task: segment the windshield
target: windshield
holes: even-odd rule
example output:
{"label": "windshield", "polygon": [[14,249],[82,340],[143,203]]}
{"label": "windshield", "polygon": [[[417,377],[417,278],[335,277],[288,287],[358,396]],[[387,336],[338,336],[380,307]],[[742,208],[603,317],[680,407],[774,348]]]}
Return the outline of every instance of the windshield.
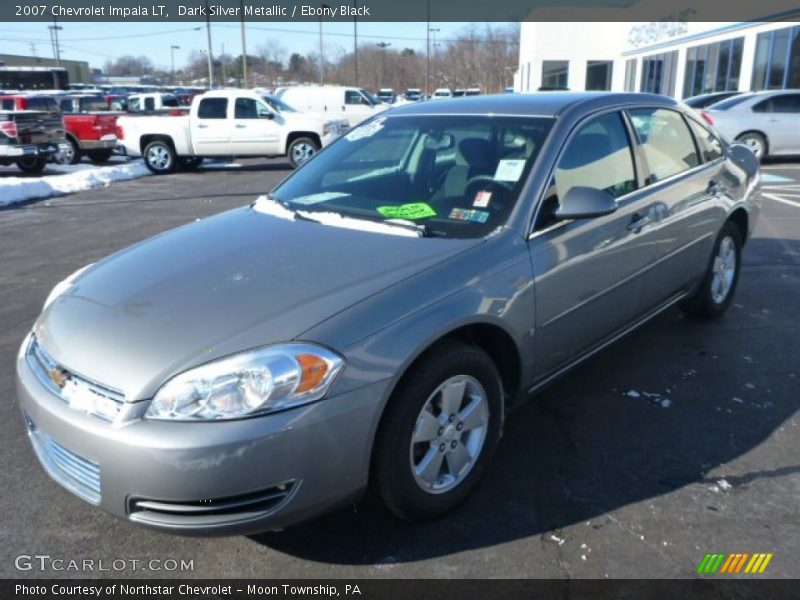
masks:
{"label": "windshield", "polygon": [[283,101],[274,96],[266,95],[262,97],[267,104],[275,110],[279,112],[298,112],[298,111]]}
{"label": "windshield", "polygon": [[552,119],[493,116],[380,116],[355,129],[333,144],[274,190],[270,197],[286,207],[314,219],[314,212],[335,213],[347,217],[414,227],[423,235],[457,238],[482,237],[504,224],[516,203],[529,171],[552,124]]}

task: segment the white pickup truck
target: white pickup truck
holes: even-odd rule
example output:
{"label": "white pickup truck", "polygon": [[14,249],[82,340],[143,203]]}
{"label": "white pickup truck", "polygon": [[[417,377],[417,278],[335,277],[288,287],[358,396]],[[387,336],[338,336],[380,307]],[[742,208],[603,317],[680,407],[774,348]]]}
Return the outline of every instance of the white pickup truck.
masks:
{"label": "white pickup truck", "polygon": [[197,167],[205,157],[255,156],[260,157],[287,156],[294,167],[300,166],[340,134],[338,122],[309,116],[299,113],[284,113],[275,111],[255,92],[244,90],[221,90],[207,92],[194,98],[188,115],[122,116],[117,120],[119,144],[126,155],[142,156],[147,167],[156,174],[170,173],[177,168],[190,169]]}

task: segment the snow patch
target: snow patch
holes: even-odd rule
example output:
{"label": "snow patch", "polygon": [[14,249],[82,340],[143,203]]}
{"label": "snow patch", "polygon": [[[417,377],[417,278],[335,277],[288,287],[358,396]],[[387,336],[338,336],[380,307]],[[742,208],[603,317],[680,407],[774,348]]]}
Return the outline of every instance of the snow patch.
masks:
{"label": "snow patch", "polygon": [[550,535],[550,539],[555,542],[560,546],[564,544],[565,543],[565,539],[564,538],[560,538],[555,535]]}
{"label": "snow patch", "polygon": [[728,490],[732,488],[733,486],[728,482],[724,479],[721,479],[716,482],[718,487],[723,490]]}
{"label": "snow patch", "polygon": [[[48,164],[46,172],[59,172],[57,175],[44,175],[37,177],[28,176],[22,177],[14,175],[0,177],[0,206],[7,206],[35,199],[41,199],[109,186],[113,182],[134,179],[150,175],[150,172],[141,161],[112,164],[114,166],[97,166],[88,164],[68,165],[64,166]],[[16,166],[8,168],[0,168],[0,174],[11,173],[16,170]]]}

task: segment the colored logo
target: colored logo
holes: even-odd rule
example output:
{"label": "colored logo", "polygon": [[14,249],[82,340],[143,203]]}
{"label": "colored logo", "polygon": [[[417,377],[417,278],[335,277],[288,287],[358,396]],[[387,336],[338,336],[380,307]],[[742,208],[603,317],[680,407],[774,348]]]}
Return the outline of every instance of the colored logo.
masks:
{"label": "colored logo", "polygon": [[706,553],[696,570],[697,574],[736,574],[740,573],[751,574],[762,574],[766,569],[773,556],[773,553]]}

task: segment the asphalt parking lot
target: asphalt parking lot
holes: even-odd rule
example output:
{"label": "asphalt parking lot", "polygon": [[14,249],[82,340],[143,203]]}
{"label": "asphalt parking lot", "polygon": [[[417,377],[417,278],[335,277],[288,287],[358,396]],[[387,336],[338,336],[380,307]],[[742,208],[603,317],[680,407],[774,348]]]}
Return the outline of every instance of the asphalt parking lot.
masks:
{"label": "asphalt parking lot", "polygon": [[[784,161],[766,165],[764,206],[756,234],[745,249],[745,263],[735,301],[724,318],[712,323],[693,320],[672,309],[583,365],[510,416],[496,461],[475,495],[457,512],[435,523],[411,525],[394,520],[369,501],[286,531],[255,536],[208,539],[182,538],[149,531],[112,518],[68,493],[44,475],[28,443],[15,398],[13,368],[16,351],[53,285],[76,269],[129,244],[175,226],[245,204],[277,183],[289,171],[283,162],[241,161],[241,166],[146,178],[0,211],[0,486],[1,577],[42,576],[342,577],[445,577],[654,578],[691,577],[706,552],[774,552],[765,577],[800,577],[797,557],[800,552],[800,352],[800,164]],[[16,571],[13,558],[21,554],[44,554],[68,560],[172,559],[193,561],[194,571],[169,573],[148,571],[90,572]]]}

